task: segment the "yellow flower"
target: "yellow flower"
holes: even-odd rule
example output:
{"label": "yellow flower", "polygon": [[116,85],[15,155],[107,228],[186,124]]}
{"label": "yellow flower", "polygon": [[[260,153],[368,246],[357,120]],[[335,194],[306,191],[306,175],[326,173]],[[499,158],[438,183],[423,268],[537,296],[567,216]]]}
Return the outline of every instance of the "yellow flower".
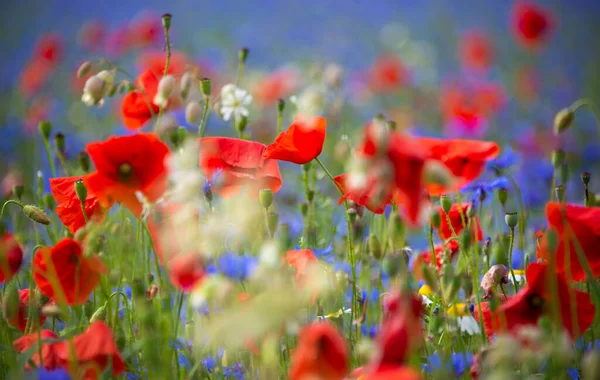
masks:
{"label": "yellow flower", "polygon": [[418,294],[422,295],[423,296],[433,296],[434,294],[433,290],[427,285],[425,284],[421,286],[418,292]]}
{"label": "yellow flower", "polygon": [[459,303],[452,305],[448,310],[448,315],[453,316],[463,316],[470,315],[469,309],[467,305],[463,303]]}

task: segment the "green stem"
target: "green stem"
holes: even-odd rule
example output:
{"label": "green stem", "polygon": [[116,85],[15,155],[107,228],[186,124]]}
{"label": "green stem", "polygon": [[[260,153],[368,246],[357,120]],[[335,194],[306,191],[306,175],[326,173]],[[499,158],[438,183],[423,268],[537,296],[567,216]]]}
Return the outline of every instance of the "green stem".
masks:
{"label": "green stem", "polygon": [[513,256],[514,240],[515,236],[514,231],[514,227],[510,227],[509,230],[509,267],[513,281],[515,290],[515,293],[519,291],[519,288],[515,273],[514,274],[513,261]]}
{"label": "green stem", "polygon": [[210,97],[211,96],[206,96],[205,99],[202,116],[198,131],[198,138],[203,138],[204,136],[205,130],[205,126],[209,107]]}
{"label": "green stem", "polygon": [[[169,29],[165,27],[165,43],[167,54],[165,65],[163,73],[163,78],[167,75],[170,63],[171,53],[171,46],[170,42]],[[159,107],[159,112],[155,128],[155,132],[157,132],[160,125],[160,121],[163,113],[163,107]],[[152,101],[152,99],[149,100]]]}
{"label": "green stem", "polygon": [[0,212],[0,219],[2,219],[4,212],[5,207],[9,204],[15,204],[22,208],[24,207],[19,201],[11,199],[12,200],[7,200],[3,205]]}
{"label": "green stem", "polygon": [[278,109],[277,114],[277,124],[276,137],[279,135],[282,129],[282,127],[283,111],[279,111]]}
{"label": "green stem", "polygon": [[53,160],[51,150],[48,139],[47,138],[43,138],[44,147],[46,152],[51,171],[53,177],[57,177],[55,165]]}
{"label": "green stem", "polygon": [[519,225],[518,223],[519,228],[520,238],[519,247],[521,251],[524,251],[525,237],[526,223],[526,219],[525,208],[523,199],[522,194],[519,187],[517,183],[512,176],[507,173],[502,174],[510,181],[516,192],[519,203]]}

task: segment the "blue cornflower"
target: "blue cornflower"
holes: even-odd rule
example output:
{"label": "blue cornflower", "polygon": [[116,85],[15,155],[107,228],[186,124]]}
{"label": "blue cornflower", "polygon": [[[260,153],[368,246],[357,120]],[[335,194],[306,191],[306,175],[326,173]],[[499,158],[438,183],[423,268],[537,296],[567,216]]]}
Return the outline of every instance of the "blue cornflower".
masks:
{"label": "blue cornflower", "polygon": [[320,248],[312,249],[312,250],[316,257],[326,262],[331,264],[332,263],[334,259],[334,255],[332,255],[333,251],[333,246],[331,242],[330,242],[328,246],[324,248]]}
{"label": "blue cornflower", "polygon": [[362,324],[361,327],[361,334],[372,339],[376,337],[378,332],[378,327],[376,324],[370,325],[366,324]]}
{"label": "blue cornflower", "polygon": [[242,364],[240,363],[236,363],[230,366],[223,367],[223,373],[226,378],[232,378],[238,380],[243,380],[246,378],[245,375],[245,371]]}
{"label": "blue cornflower", "polygon": [[[446,364],[446,369],[453,372],[456,377],[461,377],[470,366],[472,361],[473,354],[469,353],[452,353],[451,358],[451,362]],[[429,356],[428,363],[423,364],[423,370],[428,373],[431,373],[437,370],[442,368],[443,364],[440,355],[436,352]]]}
{"label": "blue cornflower", "polygon": [[225,253],[218,258],[216,268],[224,275],[231,279],[242,281],[248,278],[252,273],[256,267],[257,263],[257,259],[249,256],[243,256],[232,253]]}
{"label": "blue cornflower", "polygon": [[38,369],[37,373],[38,377],[37,376],[38,380],[67,380],[71,379],[70,375],[68,373],[65,369],[60,368],[53,370],[48,370],[42,367]]}
{"label": "blue cornflower", "polygon": [[579,372],[576,368],[572,367],[566,369],[566,371],[570,378],[574,380],[578,380],[580,378],[579,376]]}
{"label": "blue cornflower", "polygon": [[208,356],[210,357],[207,357],[202,360],[202,364],[205,368],[207,372],[212,373],[214,371],[218,364],[216,357],[212,356]]}
{"label": "blue cornflower", "polygon": [[487,162],[485,168],[490,169],[497,171],[498,170],[504,170],[509,168],[515,165],[520,161],[521,157],[519,153],[514,151],[511,146],[506,146],[503,151],[501,155],[494,159]]}
{"label": "blue cornflower", "polygon": [[491,181],[480,181],[466,186],[461,190],[464,192],[472,193],[471,201],[475,203],[476,206],[479,206],[480,201],[483,199],[484,204],[488,200],[492,199],[492,195],[495,190],[503,188],[507,190],[510,186],[509,180],[505,177],[501,176]]}
{"label": "blue cornflower", "polygon": [[210,179],[210,180],[206,177],[203,186],[203,194],[207,195],[211,193],[212,186],[218,181],[218,178],[222,171],[219,167],[212,175]]}

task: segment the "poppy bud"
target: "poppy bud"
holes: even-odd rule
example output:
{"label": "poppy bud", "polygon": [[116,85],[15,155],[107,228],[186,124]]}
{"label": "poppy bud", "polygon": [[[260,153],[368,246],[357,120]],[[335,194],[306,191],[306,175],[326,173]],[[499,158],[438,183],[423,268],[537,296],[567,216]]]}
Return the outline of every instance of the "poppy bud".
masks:
{"label": "poppy bud", "polygon": [[565,185],[562,184],[555,187],[556,198],[557,198],[559,202],[566,202],[566,189]]}
{"label": "poppy bud", "polygon": [[504,207],[505,207],[508,197],[508,192],[506,188],[499,188],[497,192],[498,199],[502,205]]}
{"label": "poppy bud", "polygon": [[299,208],[301,212],[301,214],[305,217],[307,215],[308,209],[308,203],[304,202],[302,202],[301,204],[300,202]]}
{"label": "poppy bud", "polygon": [[566,164],[564,164],[560,166],[559,171],[559,178],[562,184],[566,184],[568,182],[569,174],[569,166]]}
{"label": "poppy bud", "polygon": [[211,94],[211,79],[205,77],[201,80],[200,85],[201,91],[204,96],[205,97],[209,97]]}
{"label": "poppy bud", "polygon": [[371,234],[368,239],[368,245],[369,253],[375,258],[379,260],[382,256],[383,252],[380,241],[379,240],[376,235],[372,234]]}
{"label": "poppy bud", "polygon": [[54,199],[52,195],[48,193],[45,193],[43,197],[43,201],[44,207],[50,210],[51,211],[53,211],[56,204]]}
{"label": "poppy bud", "polygon": [[64,154],[65,150],[65,135],[61,132],[59,132],[55,134],[54,139],[55,146],[59,153]]}
{"label": "poppy bud", "polygon": [[549,253],[553,253],[556,251],[558,244],[558,235],[555,229],[554,228],[550,228],[545,232],[544,237],[546,243],[546,247]]}
{"label": "poppy bud", "polygon": [[43,210],[36,206],[32,205],[26,205],[23,207],[23,211],[27,217],[36,222],[45,225],[49,225],[50,223],[50,219],[49,217]]}
{"label": "poppy bud", "polygon": [[84,61],[80,66],[77,71],[77,76],[78,78],[82,78],[87,75],[90,71],[92,67],[92,63],[89,61]]}
{"label": "poppy bud", "polygon": [[312,190],[307,190],[306,193],[306,197],[308,201],[308,202],[312,202],[314,199],[315,192]]}
{"label": "poppy bud", "polygon": [[186,107],[185,114],[186,122],[189,124],[197,124],[200,119],[201,114],[202,112],[202,108],[199,103],[191,101]]}
{"label": "poppy bud", "polygon": [[263,189],[259,191],[259,199],[261,204],[263,208],[268,209],[272,203],[273,197],[273,193],[271,189]]}
{"label": "poppy bud", "polygon": [[172,15],[168,13],[166,13],[161,16],[161,19],[164,29],[168,32],[171,26]]}
{"label": "poppy bud", "polygon": [[78,154],[78,158],[79,164],[82,170],[87,174],[90,170],[91,165],[90,158],[87,152],[83,151],[82,151]]}
{"label": "poppy bud", "polygon": [[14,198],[18,200],[20,200],[22,197],[24,193],[24,186],[20,185],[15,185],[12,190]]}
{"label": "poppy bud", "polygon": [[584,185],[587,186],[589,185],[591,178],[591,173],[587,172],[583,172],[581,175],[581,179]]}
{"label": "poppy bud", "polygon": [[52,124],[48,121],[40,121],[38,125],[38,128],[40,133],[45,140],[49,139],[52,129]]}
{"label": "poppy bud", "polygon": [[267,215],[267,224],[268,230],[271,235],[273,235],[276,233],[279,221],[279,214],[274,212],[269,212]]}
{"label": "poppy bud", "polygon": [[116,84],[115,85],[114,83],[109,85],[106,92],[107,92],[107,96],[110,97],[114,96],[117,91],[118,88]]}
{"label": "poppy bud", "polygon": [[404,258],[396,252],[392,252],[386,256],[382,263],[382,268],[385,273],[390,277],[395,277],[400,271],[402,267]]}
{"label": "poppy bud", "polygon": [[5,293],[4,297],[2,301],[2,310],[6,319],[10,319],[16,315],[19,311],[20,303],[19,293],[13,280],[11,282],[5,285]]}
{"label": "poppy bud", "polygon": [[551,157],[551,161],[555,169],[556,168],[557,168],[564,163],[566,156],[564,151],[559,149],[552,152]]}
{"label": "poppy bud", "polygon": [[93,307],[93,303],[90,301],[86,301],[86,302],[83,307],[84,313],[89,321],[90,317],[91,318],[94,312]]}
{"label": "poppy bud", "polygon": [[246,61],[249,53],[249,49],[245,47],[241,49],[240,50],[238,54],[239,60],[241,64],[244,64]]}
{"label": "poppy bud", "polygon": [[441,224],[441,217],[440,213],[436,210],[432,212],[430,216],[430,223],[433,228],[439,229]]}
{"label": "poppy bud", "polygon": [[277,109],[279,113],[282,113],[284,111],[285,107],[285,103],[284,99],[279,98],[277,101]]}
{"label": "poppy bud", "polygon": [[181,78],[180,85],[180,94],[181,98],[185,100],[187,97],[191,88],[192,84],[192,83],[195,79],[193,74],[189,72],[185,72]]}
{"label": "poppy bud", "polygon": [[555,115],[554,122],[554,133],[557,135],[569,129],[574,119],[574,113],[571,109],[567,108],[563,108]]}
{"label": "poppy bud", "polygon": [[450,210],[452,206],[452,201],[448,196],[444,195],[443,194],[440,198],[440,204],[443,210],[447,215]]}
{"label": "poppy bud", "polygon": [[241,117],[235,120],[235,125],[237,130],[241,133],[245,130],[248,122],[248,120],[247,116],[241,116]]}
{"label": "poppy bud", "polygon": [[435,272],[431,266],[427,265],[423,265],[421,269],[422,269],[422,276],[427,286],[434,292],[437,290],[437,276]]}
{"label": "poppy bud", "polygon": [[586,353],[582,361],[582,379],[587,380],[600,379],[600,352],[593,349]]}
{"label": "poppy bud", "polygon": [[104,304],[93,313],[89,321],[92,323],[96,321],[105,321],[107,316],[106,304]]}
{"label": "poppy bud", "polygon": [[518,223],[518,216],[517,212],[507,212],[505,215],[505,222],[510,229],[511,227],[511,229],[516,227]]}

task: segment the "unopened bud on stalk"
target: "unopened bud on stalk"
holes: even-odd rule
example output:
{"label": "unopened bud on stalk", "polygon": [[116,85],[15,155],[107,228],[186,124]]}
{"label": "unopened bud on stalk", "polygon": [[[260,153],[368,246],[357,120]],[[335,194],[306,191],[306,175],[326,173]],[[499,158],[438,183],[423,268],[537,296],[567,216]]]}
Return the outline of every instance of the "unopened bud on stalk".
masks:
{"label": "unopened bud on stalk", "polygon": [[308,211],[308,203],[306,202],[302,202],[301,204],[300,202],[299,208],[301,212],[301,214],[305,217],[307,215]]}
{"label": "unopened bud on stalk", "polygon": [[284,99],[278,99],[277,102],[277,108],[278,112],[282,113],[283,112],[285,108],[285,103]]}
{"label": "unopened bud on stalk", "polygon": [[192,101],[186,106],[185,116],[187,124],[197,124],[200,119],[201,114],[202,112],[202,108],[199,103]]}
{"label": "unopened bud on stalk", "polygon": [[368,245],[369,253],[376,259],[381,259],[383,252],[381,244],[379,240],[376,235],[372,234],[368,237]]}
{"label": "unopened bud on stalk", "polygon": [[2,301],[2,310],[6,319],[9,319],[16,315],[19,311],[19,300],[20,302],[19,293],[13,280],[7,284],[3,285],[5,286],[4,293],[5,291],[4,297]]}
{"label": "unopened bud on stalk", "polygon": [[565,185],[562,184],[555,187],[556,198],[557,198],[559,202],[566,202],[566,189]]}
{"label": "unopened bud on stalk", "polygon": [[46,193],[43,197],[43,201],[44,207],[50,210],[50,211],[54,211],[54,208],[56,204],[52,194]]}
{"label": "unopened bud on stalk", "polygon": [[80,202],[84,202],[87,196],[87,189],[81,178],[74,183],[75,192]]}
{"label": "unopened bud on stalk", "polygon": [[78,154],[78,158],[79,164],[82,170],[87,174],[90,170],[91,165],[90,158],[87,152],[83,151],[82,151]]}
{"label": "unopened bud on stalk", "polygon": [[82,78],[87,75],[90,71],[92,67],[92,63],[89,61],[84,61],[80,66],[77,71],[77,76],[78,78]]}
{"label": "unopened bud on stalk", "polygon": [[581,175],[581,179],[584,185],[587,186],[589,185],[591,178],[591,173],[587,172],[583,172]]}
{"label": "unopened bud on stalk", "polygon": [[240,50],[238,54],[238,55],[240,63],[243,64],[247,61],[247,58],[249,53],[249,49],[245,47],[241,49]]}
{"label": "unopened bud on stalk", "polygon": [[556,168],[557,168],[564,164],[566,157],[566,155],[564,151],[560,149],[553,151],[551,155],[551,161],[555,169]]}
{"label": "unopened bud on stalk", "polygon": [[161,16],[161,20],[164,28],[167,32],[170,29],[171,25],[172,15],[168,13],[166,13]]}
{"label": "unopened bud on stalk", "polygon": [[505,207],[508,197],[508,190],[505,188],[499,188],[497,191],[498,200],[499,200],[503,207]]}
{"label": "unopened bud on stalk", "polygon": [[452,200],[446,195],[442,195],[440,198],[440,204],[442,208],[442,209],[447,215],[450,210],[452,206]]}
{"label": "unopened bud on stalk", "polygon": [[27,217],[36,222],[45,225],[49,225],[50,223],[50,219],[49,217],[43,210],[36,206],[32,205],[26,205],[23,207],[23,211]]}
{"label": "unopened bud on stalk", "polygon": [[25,190],[23,185],[14,185],[12,191],[13,193],[13,197],[18,200],[20,200],[22,197],[24,193],[24,189]]}
{"label": "unopened bud on stalk", "polygon": [[574,119],[574,113],[571,109],[567,108],[563,108],[555,115],[554,122],[554,133],[557,135],[565,131],[570,128]]}
{"label": "unopened bud on stalk", "polygon": [[439,229],[441,225],[441,217],[440,213],[436,210],[433,210],[430,216],[430,223],[433,228]]}
{"label": "unopened bud on stalk", "polygon": [[271,189],[263,189],[259,191],[259,199],[261,204],[263,208],[267,209],[271,206],[273,199],[273,193]]}
{"label": "unopened bud on stalk", "polygon": [[505,215],[505,222],[509,228],[514,228],[517,226],[518,222],[518,216],[517,212],[507,212]]}
{"label": "unopened bud on stalk", "polygon": [[47,121],[40,121],[38,125],[38,130],[39,128],[40,133],[45,140],[48,140],[51,134],[52,129],[52,125],[51,122]]}
{"label": "unopened bud on stalk", "polygon": [[166,108],[168,104],[169,98],[173,92],[176,84],[175,78],[171,75],[166,75],[160,79],[158,86],[157,92],[153,100],[154,104],[162,108]]}
{"label": "unopened bud on stalk", "polygon": [[180,85],[180,94],[181,98],[185,100],[186,99],[188,95],[195,77],[191,72],[185,72],[181,78]]}
{"label": "unopened bud on stalk", "polygon": [[64,154],[65,150],[65,135],[61,132],[59,132],[55,134],[54,139],[55,146],[59,153]]}
{"label": "unopened bud on stalk", "polygon": [[247,116],[241,116],[235,120],[236,129],[241,133],[245,130],[247,126],[248,120]]}
{"label": "unopened bud on stalk", "polygon": [[212,87],[211,84],[211,79],[205,77],[201,80],[200,85],[201,91],[204,97],[209,97],[211,94]]}
{"label": "unopened bud on stalk", "polygon": [[90,323],[92,323],[96,321],[105,321],[107,315],[106,304],[104,304],[94,312],[90,319]]}

